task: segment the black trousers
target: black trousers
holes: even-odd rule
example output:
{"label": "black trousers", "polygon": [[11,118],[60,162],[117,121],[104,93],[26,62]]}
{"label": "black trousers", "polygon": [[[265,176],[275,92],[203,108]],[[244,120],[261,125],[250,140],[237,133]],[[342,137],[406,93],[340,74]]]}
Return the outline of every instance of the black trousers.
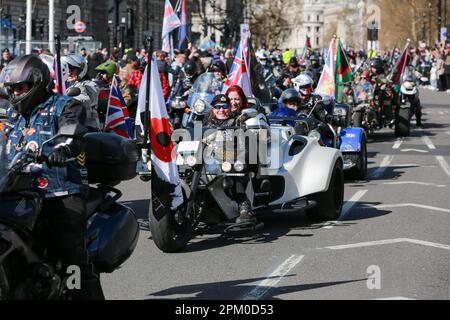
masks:
{"label": "black trousers", "polygon": [[90,263],[86,247],[86,236],[87,222],[85,202],[84,198],[80,195],[70,195],[72,196],[53,198],[44,200],[42,209],[48,220],[49,232],[48,237],[50,241],[51,250],[55,252],[58,258],[60,258],[63,264],[64,270],[69,266],[74,265],[79,267],[81,272],[81,290],[75,290],[73,295],[75,299],[89,299],[97,300],[104,299],[99,277],[95,272],[91,263]]}

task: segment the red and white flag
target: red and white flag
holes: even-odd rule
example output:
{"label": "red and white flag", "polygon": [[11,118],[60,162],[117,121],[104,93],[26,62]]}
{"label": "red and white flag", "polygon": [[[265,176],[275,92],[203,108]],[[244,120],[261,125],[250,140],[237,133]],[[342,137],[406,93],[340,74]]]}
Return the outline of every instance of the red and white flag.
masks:
{"label": "red and white flag", "polygon": [[409,40],[401,56],[392,72],[388,77],[389,81],[390,80],[396,85],[400,84],[403,75],[407,66],[409,54],[410,41],[409,43]]}
{"label": "red and white flag", "polygon": [[[152,169],[152,193],[154,198],[156,197],[165,209],[174,210],[180,206],[183,202],[183,198],[180,180],[174,152],[174,146],[171,138],[172,132],[167,111],[157,67],[156,59],[151,59],[151,69],[150,92],[149,100],[150,106],[150,137]],[[136,126],[141,126],[141,132],[145,132],[141,115],[145,110],[147,81],[148,65],[143,76],[139,93],[138,110],[136,120]]]}

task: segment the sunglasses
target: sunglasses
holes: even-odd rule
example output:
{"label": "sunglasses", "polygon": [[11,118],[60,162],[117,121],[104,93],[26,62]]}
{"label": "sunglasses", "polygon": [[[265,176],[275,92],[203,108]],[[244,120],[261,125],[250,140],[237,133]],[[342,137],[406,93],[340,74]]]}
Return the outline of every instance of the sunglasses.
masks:
{"label": "sunglasses", "polygon": [[218,105],[214,105],[213,108],[216,110],[225,109],[223,110],[227,110],[231,107],[227,104],[216,104]]}

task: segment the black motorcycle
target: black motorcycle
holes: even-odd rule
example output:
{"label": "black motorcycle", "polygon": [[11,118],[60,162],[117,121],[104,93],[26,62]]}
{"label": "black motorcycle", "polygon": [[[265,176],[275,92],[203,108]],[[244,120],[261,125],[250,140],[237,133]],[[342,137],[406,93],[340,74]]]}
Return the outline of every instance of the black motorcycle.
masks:
{"label": "black motorcycle", "polygon": [[[70,137],[81,136],[86,132],[84,127],[72,125],[61,128],[60,134],[44,143],[39,153],[28,150],[18,153],[11,163],[7,166],[5,146],[0,147],[0,293],[0,299],[28,300],[32,299],[47,300],[70,300],[72,296],[68,281],[71,275],[69,270],[63,270],[60,259],[50,253],[43,236],[48,233],[45,212],[42,212],[42,200],[35,190],[46,181],[38,172],[28,169],[33,164],[43,163],[47,159],[42,150],[49,142],[61,137]],[[112,187],[121,181],[131,179],[136,175],[135,170],[137,161],[139,157],[138,150],[133,142],[113,134],[99,133],[92,133],[84,136],[86,144],[86,163],[89,174],[89,182],[95,186],[90,187],[87,205],[87,237],[86,241],[89,255],[97,273],[111,273],[130,257],[138,241],[139,227],[134,212],[129,208],[118,203],[122,192]]]}

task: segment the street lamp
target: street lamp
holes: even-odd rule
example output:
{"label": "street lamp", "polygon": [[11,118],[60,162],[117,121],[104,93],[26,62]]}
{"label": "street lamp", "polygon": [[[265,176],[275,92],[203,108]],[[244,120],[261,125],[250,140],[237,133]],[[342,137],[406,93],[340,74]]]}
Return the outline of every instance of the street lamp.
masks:
{"label": "street lamp", "polygon": [[423,16],[423,22],[422,37],[423,41],[427,40],[426,39],[426,14],[424,11]]}
{"label": "street lamp", "polygon": [[431,2],[428,3],[429,19],[429,38],[428,45],[431,45],[432,39],[432,6]]}

